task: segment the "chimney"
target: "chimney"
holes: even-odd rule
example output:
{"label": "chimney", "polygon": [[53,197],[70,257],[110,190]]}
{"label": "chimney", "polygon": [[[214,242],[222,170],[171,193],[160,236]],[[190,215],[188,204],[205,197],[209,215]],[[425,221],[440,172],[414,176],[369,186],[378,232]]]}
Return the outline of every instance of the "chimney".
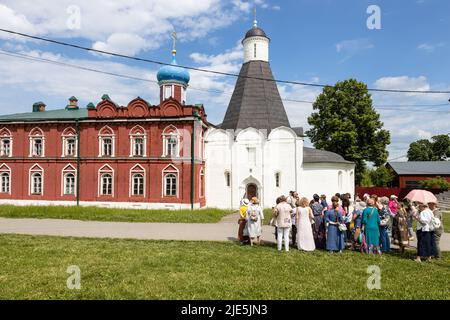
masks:
{"label": "chimney", "polygon": [[66,109],[71,110],[75,110],[79,109],[78,106],[78,99],[75,97],[73,96],[69,98],[69,103],[66,107]]}
{"label": "chimney", "polygon": [[45,110],[46,105],[42,102],[40,101],[33,104],[33,106],[32,111],[35,112],[44,112]]}

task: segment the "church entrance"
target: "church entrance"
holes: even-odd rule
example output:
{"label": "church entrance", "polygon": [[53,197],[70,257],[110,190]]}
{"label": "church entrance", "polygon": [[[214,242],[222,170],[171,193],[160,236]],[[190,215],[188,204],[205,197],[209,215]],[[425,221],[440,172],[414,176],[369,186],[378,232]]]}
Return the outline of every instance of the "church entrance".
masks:
{"label": "church entrance", "polygon": [[248,184],[246,188],[246,198],[250,200],[251,200],[252,197],[257,197],[258,195],[258,189],[256,184],[250,183],[252,184]]}

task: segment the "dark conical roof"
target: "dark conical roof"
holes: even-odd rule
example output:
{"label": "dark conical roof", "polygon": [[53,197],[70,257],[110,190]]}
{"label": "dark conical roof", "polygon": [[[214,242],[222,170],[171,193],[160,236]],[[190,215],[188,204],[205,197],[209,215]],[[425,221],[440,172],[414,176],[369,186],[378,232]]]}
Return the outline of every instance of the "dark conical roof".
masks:
{"label": "dark conical roof", "polygon": [[268,38],[265,32],[261,28],[257,27],[252,27],[246,34],[244,40],[250,37],[253,37],[258,36]]}
{"label": "dark conical roof", "polygon": [[[273,75],[269,63],[264,61],[249,61],[242,66],[239,76],[223,122],[221,125],[221,129],[243,129],[251,127],[258,129],[266,129],[269,131],[282,126],[291,127],[276,84],[273,80]],[[262,78],[270,80],[253,79],[255,78]]]}

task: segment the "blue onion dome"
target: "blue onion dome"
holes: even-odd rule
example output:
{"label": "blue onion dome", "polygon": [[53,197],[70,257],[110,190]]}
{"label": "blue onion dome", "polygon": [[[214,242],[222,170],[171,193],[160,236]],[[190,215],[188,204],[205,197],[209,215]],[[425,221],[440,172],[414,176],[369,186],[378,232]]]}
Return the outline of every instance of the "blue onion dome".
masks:
{"label": "blue onion dome", "polygon": [[183,85],[188,85],[190,78],[189,72],[184,68],[176,66],[177,64],[175,57],[174,54],[172,60],[171,65],[166,65],[159,69],[157,76],[157,80],[160,85],[164,83],[174,82],[179,83]]}

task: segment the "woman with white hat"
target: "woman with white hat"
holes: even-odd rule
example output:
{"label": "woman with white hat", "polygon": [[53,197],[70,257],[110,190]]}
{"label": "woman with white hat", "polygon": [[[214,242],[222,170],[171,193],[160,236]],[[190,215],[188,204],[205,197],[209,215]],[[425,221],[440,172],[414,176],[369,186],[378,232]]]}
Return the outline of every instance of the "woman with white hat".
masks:
{"label": "woman with white hat", "polygon": [[427,258],[428,261],[431,261],[432,257],[436,255],[436,251],[434,237],[434,231],[432,226],[433,212],[429,209],[428,204],[419,203],[419,213],[413,217],[417,220],[416,236],[417,234],[417,256],[416,261],[421,263],[421,258]]}
{"label": "woman with white hat", "polygon": [[247,228],[250,239],[251,247],[255,242],[260,245],[260,238],[262,234],[262,225],[264,218],[263,210],[259,204],[259,200],[257,197],[253,197],[249,206],[248,205],[246,221],[247,219]]}

